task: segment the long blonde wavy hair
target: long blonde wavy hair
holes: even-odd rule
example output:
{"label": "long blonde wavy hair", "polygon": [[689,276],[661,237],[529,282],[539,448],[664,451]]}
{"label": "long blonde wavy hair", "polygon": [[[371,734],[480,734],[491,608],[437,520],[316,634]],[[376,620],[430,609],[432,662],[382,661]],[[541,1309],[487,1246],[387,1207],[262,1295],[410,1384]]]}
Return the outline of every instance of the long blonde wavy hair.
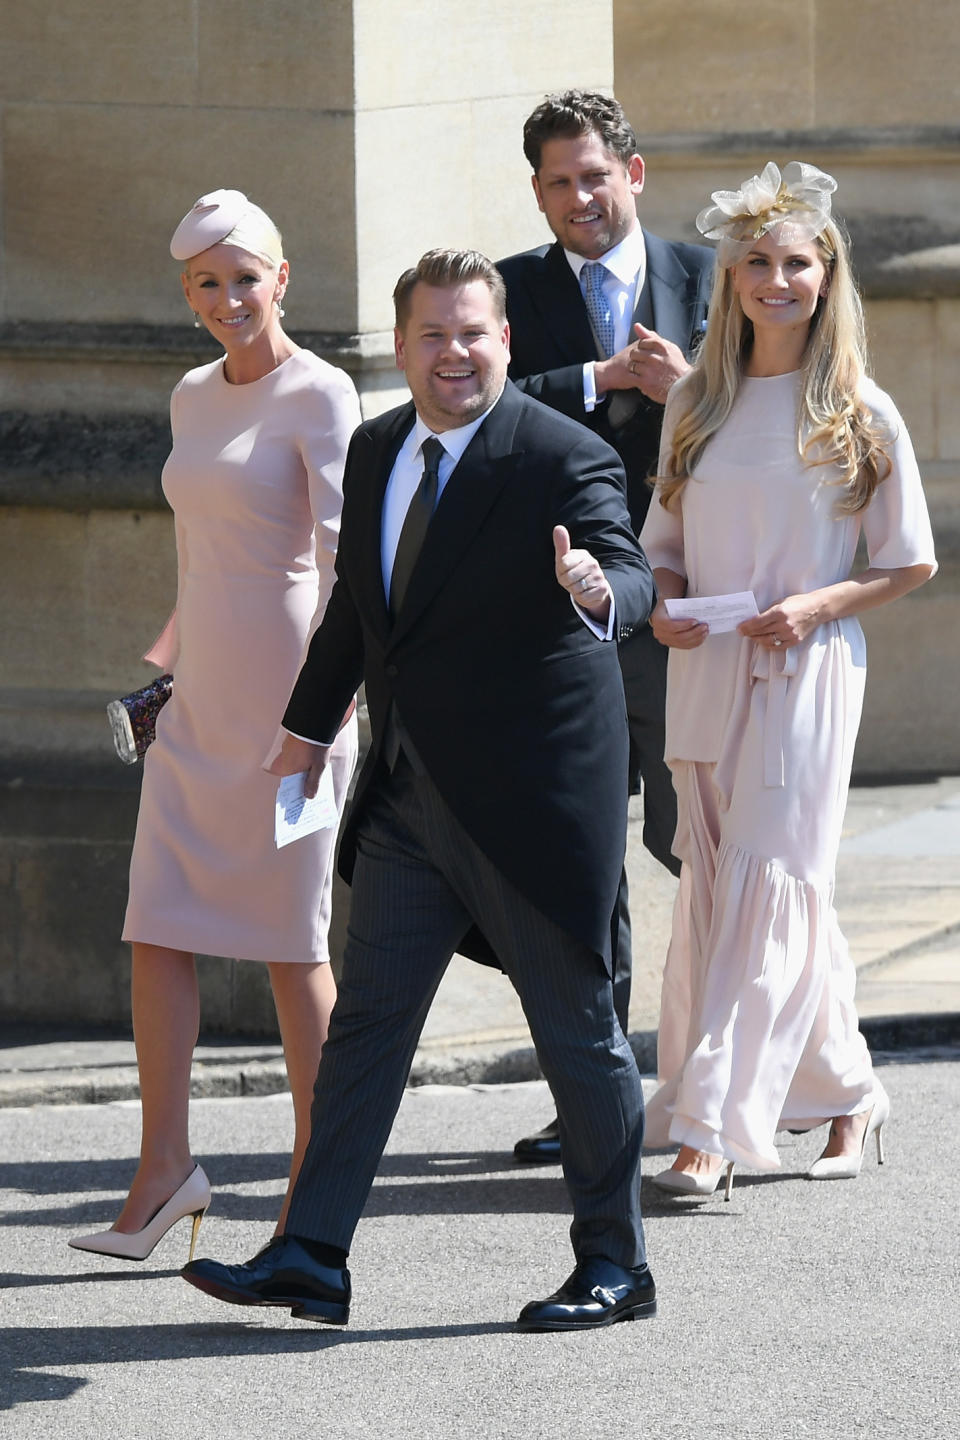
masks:
{"label": "long blonde wavy hair", "polygon": [[[866,350],[862,306],[852,275],[846,238],[837,223],[831,219],[815,241],[830,283],[812,318],[801,366],[803,376],[798,414],[797,448],[801,459],[810,466],[835,466],[841,473],[832,483],[842,491],[837,503],[839,511],[852,514],[864,509],[891,468],[884,446],[892,438],[859,398],[859,384],[866,372]],[[683,381],[684,409],[675,426],[664,474],[656,478],[657,496],[667,509],[679,494],[710,439],[731,413],[753,340],[753,323],[745,317],[734,289],[732,269],[718,267],[709,312],[709,324],[693,370]]]}

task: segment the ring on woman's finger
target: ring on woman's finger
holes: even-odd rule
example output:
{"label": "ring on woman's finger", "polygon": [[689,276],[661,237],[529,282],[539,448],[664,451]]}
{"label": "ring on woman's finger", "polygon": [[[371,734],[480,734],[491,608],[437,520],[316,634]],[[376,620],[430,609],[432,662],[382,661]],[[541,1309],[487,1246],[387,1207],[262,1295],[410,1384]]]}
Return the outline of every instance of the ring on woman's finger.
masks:
{"label": "ring on woman's finger", "polygon": [[587,591],[590,587],[590,583],[586,576],[580,579],[580,588],[581,592]]}
{"label": "ring on woman's finger", "polygon": [[773,636],[773,645],[777,647],[781,647],[784,643],[782,639],[778,636]]}

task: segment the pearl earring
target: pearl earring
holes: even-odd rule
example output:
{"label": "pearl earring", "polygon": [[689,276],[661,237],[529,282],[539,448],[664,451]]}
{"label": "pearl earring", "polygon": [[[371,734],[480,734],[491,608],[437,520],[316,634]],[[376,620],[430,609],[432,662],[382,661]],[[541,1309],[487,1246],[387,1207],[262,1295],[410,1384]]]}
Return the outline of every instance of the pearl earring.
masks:
{"label": "pearl earring", "polygon": [[194,311],[194,328],[198,329],[201,328],[201,324],[199,314],[198,312]]}
{"label": "pearl earring", "polygon": [[285,311],[281,304],[279,297],[275,302],[276,307],[279,318],[283,318],[285,314]]}

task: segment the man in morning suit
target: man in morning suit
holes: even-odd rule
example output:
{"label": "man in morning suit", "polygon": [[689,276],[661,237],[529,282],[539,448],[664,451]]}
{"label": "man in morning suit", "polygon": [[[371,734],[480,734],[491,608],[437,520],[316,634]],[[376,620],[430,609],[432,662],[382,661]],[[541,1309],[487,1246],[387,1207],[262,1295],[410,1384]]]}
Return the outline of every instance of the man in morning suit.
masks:
{"label": "man in morning suit", "polygon": [[[688,360],[703,330],[712,282],[714,250],[662,240],[639,227],[635,200],[644,187],[644,166],[633,131],[619,103],[597,92],[575,90],[546,97],[524,126],[524,152],[533,170],[532,189],[557,241],[498,262],[506,285],[511,341],[510,375],[521,389],[592,429],[618,451],[626,470],[629,508],[634,529],[639,534],[649,502],[648,476],[656,472],[663,407],[670,385],[689,369]],[[630,790],[644,792],[644,844],[675,875],[680,867],[671,850],[676,823],[676,802],[669,770],[663,761],[666,654],[645,624],[619,645],[630,728]],[[631,974],[631,931],[625,877],[620,898],[620,926],[614,978],[616,1006],[622,1029],[627,1033]],[[514,1149],[518,1160],[559,1161],[559,1136],[555,1119],[535,1135],[522,1138]]]}
{"label": "man in morning suit", "polygon": [[616,642],[646,620],[654,594],[650,572],[630,525],[621,462],[604,441],[517,391],[507,379],[509,340],[502,281],[494,266],[477,252],[430,251],[395,290],[397,363],[406,374],[414,402],[360,426],[348,451],[336,584],[283,719],[287,732],[276,773],[308,771],[307,794],[313,793],[331,742],[361,680],[365,682],[373,739],[340,850],[340,869],[352,885],[351,915],[338,998],[318,1072],[309,1145],[292,1198],[285,1234],[243,1266],[194,1261],[183,1272],[195,1286],[231,1303],[288,1305],[297,1318],[345,1324],[351,1298],[347,1254],[395,1116],[428,1007],[451,955],[482,941],[496,953],[519,993],[560,1117],[565,1178],[572,1199],[575,1270],[554,1294],[524,1306],[517,1324],[524,1329],[585,1329],[655,1312],[655,1291],[645,1255],[638,1196],[644,1106],[635,1060],[615,1016],[611,975],[617,892],[626,832],[628,734]]}

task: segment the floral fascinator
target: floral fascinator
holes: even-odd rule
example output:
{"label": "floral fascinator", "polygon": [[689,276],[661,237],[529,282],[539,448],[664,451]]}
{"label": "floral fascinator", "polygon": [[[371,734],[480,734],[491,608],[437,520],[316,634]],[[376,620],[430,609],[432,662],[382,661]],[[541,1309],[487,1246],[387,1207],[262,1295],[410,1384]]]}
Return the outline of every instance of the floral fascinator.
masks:
{"label": "floral fascinator", "polygon": [[778,244],[797,244],[809,242],[823,231],[831,214],[831,195],[838,188],[835,178],[811,165],[793,161],[785,165],[782,176],[775,162],[769,162],[760,174],[746,180],[738,191],[713,191],[711,198],[714,203],[701,211],[696,218],[696,227],[706,238],[718,240],[718,262],[724,269],[736,264],[762,235],[767,234]]}

